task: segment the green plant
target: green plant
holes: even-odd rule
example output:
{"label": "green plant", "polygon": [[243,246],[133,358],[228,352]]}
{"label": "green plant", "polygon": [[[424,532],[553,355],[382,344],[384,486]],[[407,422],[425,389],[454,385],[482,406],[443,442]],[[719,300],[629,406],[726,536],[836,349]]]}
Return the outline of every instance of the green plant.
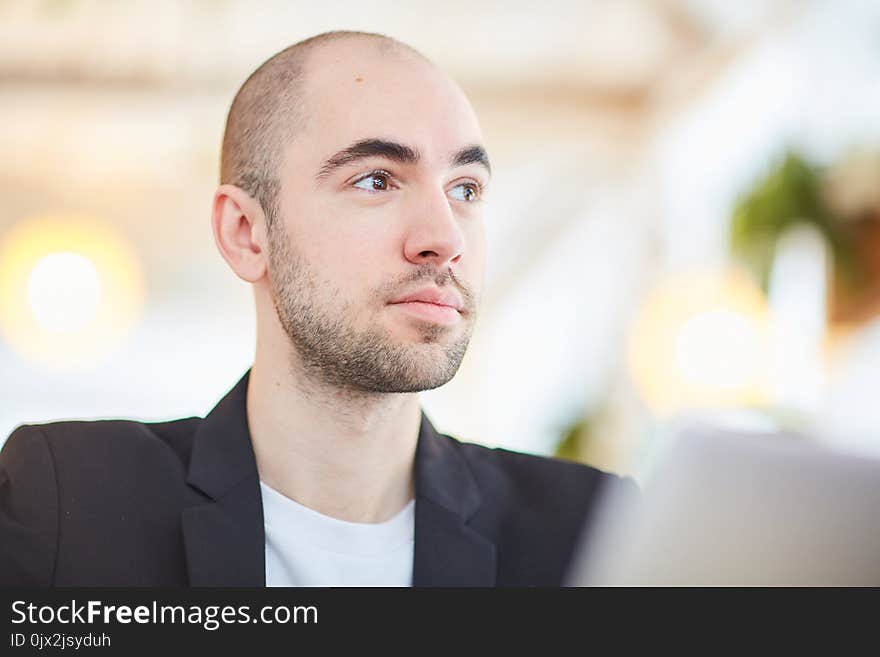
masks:
{"label": "green plant", "polygon": [[846,223],[836,216],[825,200],[824,172],[794,151],[789,151],[782,160],[773,166],[766,176],[740,198],[734,208],[730,237],[732,251],[749,267],[766,290],[778,240],[786,230],[800,223],[806,223],[814,227],[825,237],[834,258],[835,275],[848,285],[857,286],[859,282],[858,264],[854,256],[853,236]]}

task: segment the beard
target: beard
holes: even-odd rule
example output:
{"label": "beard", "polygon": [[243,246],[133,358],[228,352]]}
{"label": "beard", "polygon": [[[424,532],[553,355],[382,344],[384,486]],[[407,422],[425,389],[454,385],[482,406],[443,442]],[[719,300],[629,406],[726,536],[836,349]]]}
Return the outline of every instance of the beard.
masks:
{"label": "beard", "polygon": [[403,280],[384,286],[372,295],[378,312],[385,310],[388,298],[408,284],[421,280],[432,281],[439,287],[455,282],[464,300],[461,336],[445,345],[441,338],[453,329],[426,321],[415,321],[419,337],[414,343],[395,340],[388,329],[378,322],[367,328],[354,327],[354,304],[328,285],[322,285],[304,258],[293,250],[283,228],[270,227],[268,237],[270,289],[277,316],[292,345],[294,363],[302,368],[308,377],[327,386],[359,393],[409,393],[432,389],[448,383],[458,371],[472,334],[475,315],[474,295],[457,281],[451,271],[439,273],[434,265],[423,265],[416,268]]}

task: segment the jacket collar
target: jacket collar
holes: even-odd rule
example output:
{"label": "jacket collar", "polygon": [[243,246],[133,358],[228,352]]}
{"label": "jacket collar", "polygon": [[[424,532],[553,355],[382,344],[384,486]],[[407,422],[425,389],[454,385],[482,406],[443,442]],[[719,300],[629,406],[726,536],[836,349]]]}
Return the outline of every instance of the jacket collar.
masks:
{"label": "jacket collar", "polygon": [[494,544],[466,524],[481,506],[481,495],[476,482],[455,441],[438,433],[422,412],[415,462],[416,491],[415,518],[414,586],[491,586],[495,583],[496,557]]}
{"label": "jacket collar", "polygon": [[[265,540],[262,501],[258,474],[247,421],[246,400],[249,370],[204,419],[194,435],[187,479],[187,483],[208,498],[205,503],[187,508],[183,513],[183,531],[189,577],[191,586],[265,586]],[[413,582],[415,586],[489,586],[495,583],[495,545],[466,524],[481,505],[480,491],[455,441],[438,433],[423,412],[420,426],[415,459],[416,502],[415,507],[415,544]]]}
{"label": "jacket collar", "polygon": [[247,421],[246,398],[249,370],[204,419],[194,435],[187,478],[187,483],[208,498],[208,502],[184,509],[182,518],[187,567],[191,586],[265,586],[265,541],[262,502],[258,474]]}

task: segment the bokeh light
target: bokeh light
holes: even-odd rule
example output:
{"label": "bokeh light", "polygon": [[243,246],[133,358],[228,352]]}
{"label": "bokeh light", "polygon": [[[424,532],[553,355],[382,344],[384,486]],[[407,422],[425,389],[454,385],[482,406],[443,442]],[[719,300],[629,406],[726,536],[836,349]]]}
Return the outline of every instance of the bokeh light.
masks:
{"label": "bokeh light", "polygon": [[31,272],[28,282],[28,299],[30,308],[35,318],[42,328],[51,333],[71,333],[84,329],[94,320],[100,300],[100,278],[93,262],[86,257],[76,253],[63,252],[50,254],[40,259]]}
{"label": "bokeh light", "polygon": [[143,276],[137,255],[125,239],[110,227],[91,218],[75,216],[43,216],[21,221],[0,241],[0,333],[17,354],[30,361],[54,368],[76,367],[110,354],[130,331],[141,314],[144,293]]}
{"label": "bokeh light", "polygon": [[631,376],[643,399],[654,412],[665,415],[692,409],[748,406],[762,403],[766,394],[768,339],[768,313],[764,296],[748,276],[737,270],[693,273],[671,278],[657,285],[636,317],[630,337],[628,359]]}

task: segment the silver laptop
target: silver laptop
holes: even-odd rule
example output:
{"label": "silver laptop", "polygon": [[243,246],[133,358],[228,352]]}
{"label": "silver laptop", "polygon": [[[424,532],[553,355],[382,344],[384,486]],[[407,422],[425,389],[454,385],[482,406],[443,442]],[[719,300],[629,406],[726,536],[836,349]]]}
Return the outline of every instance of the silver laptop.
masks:
{"label": "silver laptop", "polygon": [[673,444],[643,488],[643,498],[638,505],[624,504],[616,494],[607,495],[589,526],[569,570],[567,584],[575,586],[880,586],[880,460],[836,452],[800,437],[775,434],[741,435],[705,429],[686,432]]}

